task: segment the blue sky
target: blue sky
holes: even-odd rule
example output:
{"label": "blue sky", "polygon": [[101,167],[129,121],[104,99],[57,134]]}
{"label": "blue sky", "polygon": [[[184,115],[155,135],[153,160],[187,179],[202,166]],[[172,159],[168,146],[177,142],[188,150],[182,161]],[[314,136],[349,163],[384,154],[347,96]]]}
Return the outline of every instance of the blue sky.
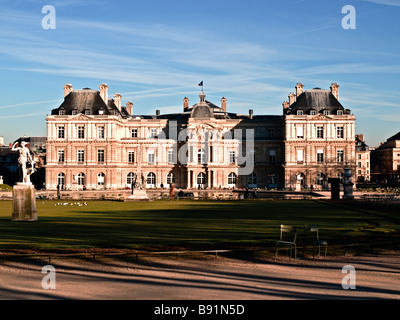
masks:
{"label": "blue sky", "polygon": [[[400,0],[359,0],[355,1],[301,0],[276,1],[256,0],[212,0],[193,1],[170,0],[112,1],[96,0],[76,1],[0,0],[0,133],[7,144],[22,136],[46,136],[46,115],[63,102],[63,85],[70,82],[76,90],[87,87],[98,90],[100,83],[107,82],[111,95],[117,92],[121,93],[123,103],[132,100],[135,114],[154,114],[157,108],[163,113],[182,111],[183,99],[186,95],[192,105],[198,101],[199,88],[197,84],[203,80],[207,99],[218,105],[223,96],[228,99],[227,107],[230,112],[245,113],[252,108],[255,114],[281,115],[282,103],[298,82],[302,82],[307,90],[316,87],[327,89],[333,81],[340,85],[340,102],[356,115],[356,133],[364,133],[369,146],[375,146],[400,130],[400,36]],[[356,30],[342,29],[342,7],[352,4],[356,10]],[[56,29],[42,29],[42,7],[46,5],[53,5],[56,11]]]}

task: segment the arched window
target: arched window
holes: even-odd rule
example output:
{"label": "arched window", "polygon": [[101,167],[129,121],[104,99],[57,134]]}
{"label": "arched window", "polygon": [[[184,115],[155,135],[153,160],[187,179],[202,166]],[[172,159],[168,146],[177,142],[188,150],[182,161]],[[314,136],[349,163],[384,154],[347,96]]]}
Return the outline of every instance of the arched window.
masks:
{"label": "arched window", "polygon": [[318,172],[316,181],[317,185],[321,185],[321,187],[324,183],[325,179],[325,175],[323,173],[319,173]]}
{"label": "arched window", "polygon": [[204,186],[206,183],[206,177],[205,173],[202,173],[202,172],[198,174],[197,177],[197,185],[201,187],[205,187]]}
{"label": "arched window", "polygon": [[127,174],[127,178],[126,183],[130,188],[135,179],[136,175],[136,174],[131,172]]}
{"label": "arched window", "polygon": [[64,189],[65,183],[65,174],[63,173],[58,173],[57,178],[57,184],[59,185],[60,189]]}
{"label": "arched window", "polygon": [[77,175],[77,179],[78,185],[82,185],[81,186],[85,185],[85,175],[84,173],[80,173]]}
{"label": "arched window", "polygon": [[233,173],[233,172],[229,174],[228,177],[228,184],[229,186],[233,186],[236,185],[237,181],[237,177],[235,173]]}
{"label": "arched window", "polygon": [[147,181],[147,187],[155,187],[156,183],[156,178],[155,174],[151,172],[147,176],[146,183]]}
{"label": "arched window", "polygon": [[97,185],[100,186],[104,186],[105,182],[105,174],[103,173],[98,173],[97,176]]}
{"label": "arched window", "polygon": [[175,184],[175,174],[171,172],[167,175],[167,184],[172,185],[170,184]]}

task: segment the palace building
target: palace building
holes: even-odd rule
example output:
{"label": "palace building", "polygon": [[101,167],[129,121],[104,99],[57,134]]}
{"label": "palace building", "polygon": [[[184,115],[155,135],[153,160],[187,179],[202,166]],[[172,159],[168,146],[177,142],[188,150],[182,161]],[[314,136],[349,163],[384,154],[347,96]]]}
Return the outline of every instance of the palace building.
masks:
{"label": "palace building", "polygon": [[334,83],[328,91],[317,88],[304,91],[304,85],[296,84],[296,94],[289,94],[289,102],[283,102],[283,115],[255,115],[251,109],[245,114],[229,113],[227,100],[224,96],[218,105],[208,101],[202,89],[199,95],[199,101],[191,106],[187,97],[183,99],[182,113],[140,115],[134,112],[133,103],[129,101],[123,106],[121,102],[121,95],[117,93],[110,99],[107,85],[102,83],[97,90],[88,89],[74,90],[71,84],[64,85],[64,102],[47,116],[46,175],[46,189],[54,190],[59,186],[66,190],[85,189],[89,190],[124,189],[131,186],[135,180],[147,188],[165,188],[173,184],[178,188],[186,189],[195,188],[207,189],[248,187],[255,188],[281,189],[294,187],[296,180],[300,178],[303,188],[324,188],[328,186],[328,177],[342,177],[345,167],[355,169],[355,117],[338,102],[339,86]]}

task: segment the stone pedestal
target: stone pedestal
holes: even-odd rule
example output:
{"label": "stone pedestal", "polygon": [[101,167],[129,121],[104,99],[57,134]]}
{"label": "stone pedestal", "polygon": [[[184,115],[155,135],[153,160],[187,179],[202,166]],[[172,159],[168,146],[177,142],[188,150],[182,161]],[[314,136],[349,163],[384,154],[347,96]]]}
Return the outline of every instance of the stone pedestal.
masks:
{"label": "stone pedestal", "polygon": [[146,190],[142,189],[144,190],[134,189],[132,193],[125,201],[148,201],[149,199],[147,195],[147,194]]}
{"label": "stone pedestal", "polygon": [[13,188],[13,204],[12,221],[36,221],[38,218],[36,207],[36,191],[33,185],[31,184],[17,183]]}
{"label": "stone pedestal", "polygon": [[301,182],[297,181],[295,187],[295,191],[301,191],[302,190],[301,187]]}
{"label": "stone pedestal", "polygon": [[342,185],[344,185],[344,192],[343,199],[354,199],[353,190],[353,183],[351,182],[346,182]]}

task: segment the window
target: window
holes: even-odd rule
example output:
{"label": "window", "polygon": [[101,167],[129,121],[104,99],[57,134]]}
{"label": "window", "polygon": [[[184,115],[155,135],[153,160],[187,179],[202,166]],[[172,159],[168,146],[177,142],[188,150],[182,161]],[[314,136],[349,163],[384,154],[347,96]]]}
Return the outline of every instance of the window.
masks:
{"label": "window", "polygon": [[362,159],[362,155],[360,154],[358,154],[358,159]]}
{"label": "window", "polygon": [[155,187],[156,182],[156,178],[155,174],[151,172],[147,176],[146,183],[147,181],[147,186],[150,187]]}
{"label": "window", "polygon": [[97,149],[97,162],[100,163],[104,163],[105,157],[105,151],[103,149],[99,149],[98,151]]}
{"label": "window", "polygon": [[235,151],[230,151],[229,154],[229,163],[231,164],[235,164],[236,162],[236,156]]}
{"label": "window", "polygon": [[131,129],[131,137],[133,138],[137,138],[138,135],[137,134],[138,130],[137,132],[137,129]]}
{"label": "window", "polygon": [[127,178],[126,181],[127,185],[131,187],[132,184],[135,180],[136,174],[131,172],[127,174]]}
{"label": "window", "polygon": [[155,157],[154,150],[150,150],[149,152],[148,150],[148,163],[150,164],[154,164],[155,160]]}
{"label": "window", "polygon": [[85,174],[83,173],[79,173],[76,178],[77,178],[78,185],[83,185],[81,186],[85,185]]}
{"label": "window", "polygon": [[276,175],[275,173],[269,173],[268,176],[268,184],[271,185],[275,185],[277,184],[277,180]]}
{"label": "window", "polygon": [[105,127],[103,126],[99,126],[98,129],[98,138],[100,139],[104,139],[105,137]]}
{"label": "window", "polygon": [[157,129],[155,128],[151,128],[150,131],[150,136],[151,138],[155,138],[157,134]]}
{"label": "window", "polygon": [[344,150],[337,150],[337,162],[344,162]]}
{"label": "window", "polygon": [[130,163],[134,163],[135,161],[135,152],[133,151],[128,151],[128,162]]}
{"label": "window", "polygon": [[209,151],[209,162],[213,162],[213,153],[214,151],[213,146],[210,146]]}
{"label": "window", "polygon": [[304,137],[303,130],[303,126],[301,125],[297,126],[296,127],[297,138],[302,138]]}
{"label": "window", "polygon": [[236,185],[237,181],[237,177],[235,173],[230,173],[228,176],[228,185]]}
{"label": "window", "polygon": [[59,111],[59,115],[65,115],[65,110],[64,109],[60,109]]}
{"label": "window", "polygon": [[65,174],[63,173],[58,173],[57,178],[57,185],[60,186],[60,189],[64,189],[65,181]]}
{"label": "window", "polygon": [[360,162],[358,162],[357,165],[360,169],[362,167],[362,163]]}
{"label": "window", "polygon": [[86,110],[85,111],[85,115],[90,115],[91,113],[92,112],[88,109]]}
{"label": "window", "polygon": [[83,126],[78,126],[78,130],[77,133],[78,139],[84,139],[85,137],[85,127]]}
{"label": "window", "polygon": [[171,150],[168,150],[168,163],[175,163],[175,154],[173,149],[169,149]]}
{"label": "window", "polygon": [[104,110],[102,109],[99,110],[99,115],[104,115]]}
{"label": "window", "polygon": [[337,110],[337,115],[343,115],[343,110]]}
{"label": "window", "polygon": [[256,175],[254,172],[252,173],[248,176],[248,185],[256,185],[257,183]]}
{"label": "window", "polygon": [[197,176],[197,185],[202,186],[204,186],[206,182],[206,175],[203,173],[199,173]]}
{"label": "window", "polygon": [[324,161],[324,157],[323,150],[317,150],[317,162],[319,163],[323,163]]}
{"label": "window", "polygon": [[338,126],[337,129],[337,138],[339,139],[343,139],[344,137],[344,130],[343,126]]}
{"label": "window", "polygon": [[297,152],[297,162],[299,163],[303,163],[304,159],[304,150],[302,149],[298,149]]}
{"label": "window", "polygon": [[269,162],[271,163],[275,163],[276,161],[276,151],[274,150],[270,150],[269,153]]}
{"label": "window", "polygon": [[85,159],[84,154],[84,150],[78,150],[77,155],[77,160],[79,163],[83,163]]}
{"label": "window", "polygon": [[268,128],[268,138],[275,138],[276,134],[276,132],[275,128]]}
{"label": "window", "polygon": [[303,115],[303,111],[301,110],[297,110],[297,115]]}
{"label": "window", "polygon": [[76,113],[78,113],[76,109],[74,109],[72,111],[72,115],[74,116],[78,114]]}
{"label": "window", "polygon": [[317,132],[317,138],[324,138],[324,130],[323,126],[317,126],[316,130]]}
{"label": "window", "polygon": [[310,115],[316,115],[316,110],[310,110]]}
{"label": "window", "polygon": [[99,186],[103,186],[105,183],[105,175],[104,173],[101,173],[97,174],[97,185]]}
{"label": "window", "polygon": [[330,115],[329,110],[324,110],[323,113],[325,115],[329,115],[329,113]]}
{"label": "window", "polygon": [[65,127],[63,126],[58,126],[57,129],[57,137],[60,139],[64,139],[65,137]]}
{"label": "window", "polygon": [[205,162],[205,154],[204,149],[198,149],[198,164],[204,164]]}
{"label": "window", "polygon": [[172,185],[170,184],[175,184],[175,174],[171,172],[167,175],[167,184]]}
{"label": "window", "polygon": [[325,176],[323,173],[318,173],[317,176],[316,183],[317,185],[321,185],[322,186],[324,184]]}
{"label": "window", "polygon": [[61,163],[65,162],[65,155],[64,150],[58,150],[57,155],[58,153],[58,162]]}

